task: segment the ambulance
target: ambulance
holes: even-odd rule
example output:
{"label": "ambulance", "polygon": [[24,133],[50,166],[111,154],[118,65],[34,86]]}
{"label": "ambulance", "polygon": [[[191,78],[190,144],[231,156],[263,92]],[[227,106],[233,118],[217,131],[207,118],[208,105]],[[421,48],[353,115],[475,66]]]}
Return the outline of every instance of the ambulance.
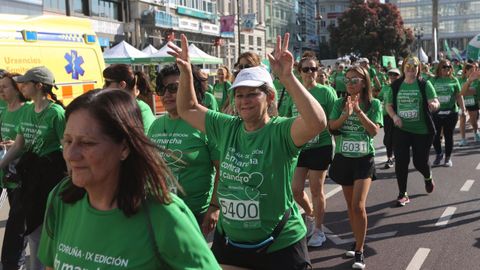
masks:
{"label": "ambulance", "polygon": [[66,105],[76,97],[92,89],[100,88],[104,85],[102,73],[106,65],[95,33],[89,20],[75,17],[55,16],[46,15],[34,17],[19,15],[0,14],[0,68],[12,72],[23,74],[30,68],[38,66],[45,66],[53,72],[58,90],[54,91],[58,98]]}

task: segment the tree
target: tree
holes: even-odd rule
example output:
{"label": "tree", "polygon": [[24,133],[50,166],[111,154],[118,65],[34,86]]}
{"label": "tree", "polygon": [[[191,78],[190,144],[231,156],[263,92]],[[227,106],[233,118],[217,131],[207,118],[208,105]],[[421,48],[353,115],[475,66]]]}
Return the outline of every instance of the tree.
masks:
{"label": "tree", "polygon": [[410,52],[409,46],[414,42],[414,35],[412,29],[404,27],[403,20],[397,7],[391,3],[383,4],[378,1],[370,1],[366,3],[364,1],[352,0],[351,5],[342,15],[338,20],[338,27],[331,25],[329,28],[331,44],[338,48],[338,53],[343,54],[348,54],[352,52],[363,56],[372,57],[379,55],[407,56]]}

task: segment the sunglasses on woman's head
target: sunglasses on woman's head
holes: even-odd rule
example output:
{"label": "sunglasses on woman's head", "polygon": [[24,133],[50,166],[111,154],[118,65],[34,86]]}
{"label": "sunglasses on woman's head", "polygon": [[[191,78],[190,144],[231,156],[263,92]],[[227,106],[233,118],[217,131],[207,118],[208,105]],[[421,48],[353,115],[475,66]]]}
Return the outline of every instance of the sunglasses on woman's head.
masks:
{"label": "sunglasses on woman's head", "polygon": [[301,70],[304,73],[312,72],[313,73],[317,71],[318,71],[318,67],[302,67]]}
{"label": "sunglasses on woman's head", "polygon": [[405,67],[407,69],[417,68],[419,66],[416,64],[406,64]]}
{"label": "sunglasses on woman's head", "polygon": [[351,84],[355,85],[363,80],[362,78],[356,78],[358,77],[350,78],[346,78],[345,76],[344,81],[344,83],[347,84]]}
{"label": "sunglasses on woman's head", "polygon": [[447,69],[447,70],[452,68],[452,66],[448,65],[446,65],[441,68],[443,69]]}
{"label": "sunglasses on woman's head", "polygon": [[178,83],[172,83],[162,87],[164,88],[157,89],[157,94],[160,96],[164,96],[167,91],[171,94],[173,94],[177,93],[178,89]]}
{"label": "sunglasses on woman's head", "polygon": [[249,68],[253,67],[253,65],[247,64],[241,65],[243,64],[238,64],[240,65],[237,65],[238,70],[243,70],[241,69]]}

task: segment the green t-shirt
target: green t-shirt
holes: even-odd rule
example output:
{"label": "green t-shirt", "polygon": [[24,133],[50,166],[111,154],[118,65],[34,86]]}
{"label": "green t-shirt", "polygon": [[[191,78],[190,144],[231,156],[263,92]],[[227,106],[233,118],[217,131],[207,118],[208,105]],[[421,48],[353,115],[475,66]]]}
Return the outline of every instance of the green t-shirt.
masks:
{"label": "green t-shirt", "polygon": [[209,109],[216,111],[219,111],[219,107],[216,99],[214,95],[208,92],[205,92],[204,100],[203,101],[203,105]]}
{"label": "green t-shirt", "polygon": [[[47,266],[56,269],[164,269],[160,266],[167,264],[172,269],[221,269],[208,247],[191,212],[181,199],[172,194],[172,203],[165,205],[152,200],[147,200],[148,210],[143,206],[137,213],[127,218],[119,208],[106,211],[97,210],[90,205],[88,195],[84,195],[81,199],[74,203],[64,203],[57,193],[51,192],[47,203],[48,209],[46,214],[39,247],[38,256],[42,263]],[[155,242],[162,259],[162,263],[156,258],[153,240]],[[148,218],[152,221],[153,233],[149,229]],[[57,188],[63,189],[68,182],[62,182]]]}
{"label": "green t-shirt", "polygon": [[[396,112],[402,121],[402,125],[401,129],[405,131],[417,134],[428,134],[428,129],[426,121],[426,116],[423,109],[423,98],[417,81],[410,84],[403,82],[400,87],[397,97],[397,105]],[[435,99],[437,95],[433,86],[430,81],[426,81],[426,96],[428,100]],[[387,96],[386,103],[389,104],[393,104],[393,91]]]}
{"label": "green t-shirt", "polygon": [[197,214],[204,213],[208,208],[212,196],[215,172],[214,166],[212,161],[218,160],[218,150],[211,144],[209,144],[205,134],[192,127],[182,119],[171,119],[168,113],[154,121],[147,135],[155,144],[164,149],[169,149],[165,152],[160,152],[169,167],[183,189],[185,194],[179,191],[175,193],[184,200],[193,213]]}
{"label": "green t-shirt", "polygon": [[342,72],[336,71],[332,81],[334,82],[335,86],[335,90],[339,92],[346,92],[346,86],[344,80],[345,76],[345,72],[343,70]]}
{"label": "green t-shirt", "polygon": [[446,77],[448,78],[436,78],[430,79],[433,85],[437,94],[440,104],[440,108],[438,113],[440,114],[444,111],[450,110],[458,113],[458,107],[456,101],[456,96],[460,93],[461,89],[459,82],[457,78],[452,78]]}
{"label": "green t-shirt", "polygon": [[[322,85],[318,84],[309,90],[310,94],[318,101],[327,115],[332,111],[334,104],[336,100],[336,95],[333,95],[331,91],[326,87]],[[332,140],[331,135],[328,130],[329,129],[326,129],[316,136],[304,145],[303,149],[308,149],[322,147],[320,146],[332,145]],[[298,117],[299,113],[295,104],[291,103],[291,115],[288,117]]]}
{"label": "green t-shirt", "polygon": [[206,117],[206,131],[208,138],[216,143],[220,152],[220,177],[217,189],[217,197],[221,207],[220,216],[217,228],[222,231],[232,240],[238,242],[257,243],[268,238],[288,208],[292,209],[291,215],[277,239],[269,248],[268,253],[290,246],[305,237],[306,231],[304,223],[293,198],[291,187],[291,181],[296,164],[300,148],[296,147],[290,133],[294,118],[274,117],[263,127],[253,132],[246,132],[243,121],[238,117],[223,114],[208,110]]}
{"label": "green t-shirt", "polygon": [[4,114],[3,113],[7,108],[7,103],[3,100],[0,99],[0,114]]}
{"label": "green t-shirt", "polygon": [[[17,127],[22,116],[28,106],[32,105],[24,103],[21,107],[14,111],[10,111],[9,112],[7,108],[0,116],[0,127],[1,137],[3,141],[15,140],[17,133]],[[19,185],[15,183],[9,183],[5,184],[3,181],[3,174],[1,174],[0,181],[0,187],[5,188],[15,188]],[[16,161],[15,161],[8,165],[10,168],[15,169]]]}
{"label": "green t-shirt", "polygon": [[[375,154],[375,149],[373,140],[373,136],[370,136],[363,126],[355,112],[353,112],[345,121],[340,129],[340,135],[335,136],[335,153],[340,154],[346,157],[351,157],[356,158]],[[366,113],[367,117],[374,123],[383,126],[382,103],[377,99],[372,99],[371,105],[369,109]],[[329,117],[330,120],[336,120],[341,116],[344,106],[344,99],[340,98],[335,102],[334,107]],[[363,104],[359,107],[364,110]]]}
{"label": "green t-shirt", "polygon": [[156,118],[148,104],[141,100],[137,99],[137,103],[141,111],[143,123],[144,125],[144,132],[147,133],[151,125]]}
{"label": "green t-shirt", "polygon": [[[277,78],[273,80],[274,85],[278,95],[277,96],[277,104],[279,105],[278,110],[279,117],[280,116],[286,116],[289,108],[290,101],[290,97],[288,93],[288,92],[280,81]],[[283,92],[283,97],[282,95]]]}
{"label": "green t-shirt", "polygon": [[386,101],[388,95],[392,95],[391,94],[392,89],[391,89],[390,85],[383,85],[381,90],[378,95],[378,99],[382,102],[382,108],[383,114],[384,116],[388,114],[386,109],[386,105],[385,101]]}
{"label": "green t-shirt", "polygon": [[220,108],[222,108],[228,97],[229,89],[231,87],[231,83],[228,81],[227,81],[223,83],[215,83],[213,87],[213,92],[218,104]]}
{"label": "green t-shirt", "polygon": [[[470,106],[474,106],[476,105],[478,101],[477,102],[478,97],[478,93],[480,93],[480,85],[479,80],[476,80],[471,83],[470,88],[472,88],[476,89],[477,94],[473,95],[469,95],[463,96],[465,106],[469,107]],[[463,86],[467,80],[467,78],[461,78],[459,81],[462,87],[464,87]]]}
{"label": "green t-shirt", "polygon": [[38,113],[34,111],[35,107],[33,103],[26,108],[17,127],[17,134],[23,135],[25,142],[24,151],[31,150],[40,156],[43,156],[55,151],[62,149],[61,142],[65,126],[65,110],[59,105],[52,102],[45,109]]}

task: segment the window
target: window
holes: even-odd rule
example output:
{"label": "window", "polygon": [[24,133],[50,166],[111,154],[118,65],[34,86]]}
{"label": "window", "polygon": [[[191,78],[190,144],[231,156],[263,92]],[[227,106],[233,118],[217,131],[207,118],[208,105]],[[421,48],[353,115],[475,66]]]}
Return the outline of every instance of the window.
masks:
{"label": "window", "polygon": [[66,9],[65,4],[65,0],[45,0],[44,3],[44,8],[47,9],[63,11],[67,10]]}
{"label": "window", "polygon": [[101,0],[94,0],[90,3],[92,3],[92,7],[91,14],[93,16],[107,18],[115,20],[121,21],[120,6],[117,2]]}
{"label": "window", "polygon": [[337,20],[329,20],[329,25],[335,25],[336,21]]}
{"label": "window", "polygon": [[242,34],[240,36],[240,42],[242,45],[245,41],[245,36],[246,35]]}
{"label": "window", "polygon": [[325,13],[325,7],[324,6],[320,6],[320,13]]}
{"label": "window", "polygon": [[262,38],[261,37],[257,37],[257,45],[258,47],[262,47]]}
{"label": "window", "polygon": [[321,24],[321,28],[325,28],[326,26],[326,21],[322,20],[320,24]]}
{"label": "window", "polygon": [[331,12],[335,12],[335,5],[333,4],[334,5],[330,5],[330,10]]}
{"label": "window", "polygon": [[74,0],[73,5],[73,9],[75,13],[86,15],[88,16],[89,15],[88,4],[88,0]]}
{"label": "window", "polygon": [[254,37],[253,36],[249,36],[249,45],[252,46],[254,45]]}

